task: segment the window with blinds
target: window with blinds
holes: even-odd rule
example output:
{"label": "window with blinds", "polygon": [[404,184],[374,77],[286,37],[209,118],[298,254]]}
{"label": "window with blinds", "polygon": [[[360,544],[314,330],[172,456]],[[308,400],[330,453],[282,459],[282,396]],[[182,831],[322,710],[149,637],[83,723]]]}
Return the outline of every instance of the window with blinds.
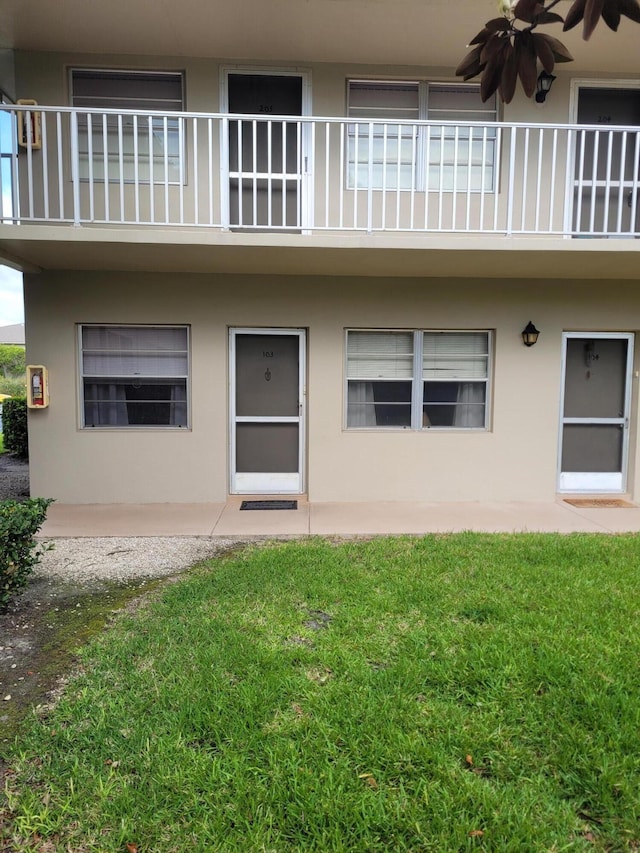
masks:
{"label": "window with blinds", "polygon": [[[428,189],[432,191],[494,191],[495,184],[497,102],[495,97],[485,103],[481,100],[479,86],[474,84],[350,80],[348,84],[348,117],[368,120],[349,126],[347,149],[347,188],[389,190]],[[426,127],[410,123],[428,119],[435,124]],[[482,126],[473,126],[465,122],[480,122]],[[457,124],[438,124],[439,120]]]}
{"label": "window with blinds", "polygon": [[[183,177],[182,149],[183,122],[174,114],[184,109],[183,76],[178,72],[119,71],[99,69],[71,69],[71,104],[78,109],[78,143],[82,178],[96,181],[119,180],[122,173],[123,180],[158,183],[178,183]],[[131,110],[136,112],[124,115],[106,114],[103,110]],[[163,116],[151,115],[150,112],[162,112]]]}
{"label": "window with blinds", "polygon": [[79,328],[83,426],[88,428],[101,427],[188,427],[189,340],[187,327],[85,325]]}
{"label": "window with blinds", "polygon": [[346,355],[346,412],[347,428],[393,427],[418,429],[432,428],[486,429],[487,425],[487,409],[490,360],[490,333],[486,331],[421,331],[349,330],[347,334]]}

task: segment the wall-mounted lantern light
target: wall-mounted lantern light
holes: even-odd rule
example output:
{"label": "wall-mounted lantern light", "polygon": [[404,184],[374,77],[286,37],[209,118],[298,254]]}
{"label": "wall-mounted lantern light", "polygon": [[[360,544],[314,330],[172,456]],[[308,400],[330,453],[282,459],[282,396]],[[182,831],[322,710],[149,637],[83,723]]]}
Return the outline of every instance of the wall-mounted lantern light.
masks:
{"label": "wall-mounted lantern light", "polygon": [[548,73],[544,70],[542,70],[539,75],[537,81],[537,89],[535,99],[538,104],[544,103],[549,92],[557,76]]}
{"label": "wall-mounted lantern light", "polygon": [[522,337],[524,345],[528,347],[535,345],[538,339],[540,333],[538,329],[535,327],[531,321],[529,322],[522,332]]}

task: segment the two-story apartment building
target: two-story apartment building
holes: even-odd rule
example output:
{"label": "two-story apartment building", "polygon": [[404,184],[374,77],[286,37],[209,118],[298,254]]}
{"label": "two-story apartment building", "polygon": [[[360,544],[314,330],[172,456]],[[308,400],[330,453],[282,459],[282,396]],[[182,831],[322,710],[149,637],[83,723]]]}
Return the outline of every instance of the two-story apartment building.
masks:
{"label": "two-story apartment building", "polygon": [[[0,131],[1,257],[25,272],[27,360],[48,368],[50,405],[29,412],[32,491],[69,503],[223,502],[229,494],[308,494],[313,501],[440,500],[554,500],[558,493],[640,493],[638,357],[634,345],[640,326],[640,72],[637,25],[625,19],[617,35],[600,25],[588,45],[574,31],[563,36],[576,61],[561,67],[546,102],[539,104],[519,92],[510,105],[481,100],[477,83],[453,75],[468,40],[494,12],[494,2],[426,0],[249,0],[145,4],[140,0],[95,5],[63,0],[55,4],[15,3],[5,13],[0,74],[5,104]],[[538,343],[526,347],[521,334],[531,320],[540,332]]]}

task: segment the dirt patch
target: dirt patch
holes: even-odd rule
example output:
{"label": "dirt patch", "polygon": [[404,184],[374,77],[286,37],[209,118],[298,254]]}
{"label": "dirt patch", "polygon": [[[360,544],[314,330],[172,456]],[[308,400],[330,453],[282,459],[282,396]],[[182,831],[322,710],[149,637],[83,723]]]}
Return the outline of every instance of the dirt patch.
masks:
{"label": "dirt patch", "polygon": [[28,461],[18,458],[11,454],[3,453],[0,456],[0,500],[12,499],[15,500],[22,500],[29,497],[30,493],[29,478],[29,470]]}
{"label": "dirt patch", "polygon": [[158,586],[162,581],[155,579],[139,579],[129,582],[100,582],[77,584],[36,576],[21,596],[15,600],[7,613],[0,615],[0,738],[0,763],[6,747],[18,733],[21,724],[33,708],[49,703],[60,685],[61,678],[75,667],[77,650],[99,632],[125,604]]}

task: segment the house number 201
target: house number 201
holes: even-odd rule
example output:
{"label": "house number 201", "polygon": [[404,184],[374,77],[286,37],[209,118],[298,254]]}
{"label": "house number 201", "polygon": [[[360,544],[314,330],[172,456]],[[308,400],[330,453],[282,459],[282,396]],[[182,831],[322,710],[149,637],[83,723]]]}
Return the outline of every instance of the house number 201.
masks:
{"label": "house number 201", "polygon": [[263,355],[264,358],[272,358],[275,356],[274,355],[273,351],[263,351],[262,355]]}

